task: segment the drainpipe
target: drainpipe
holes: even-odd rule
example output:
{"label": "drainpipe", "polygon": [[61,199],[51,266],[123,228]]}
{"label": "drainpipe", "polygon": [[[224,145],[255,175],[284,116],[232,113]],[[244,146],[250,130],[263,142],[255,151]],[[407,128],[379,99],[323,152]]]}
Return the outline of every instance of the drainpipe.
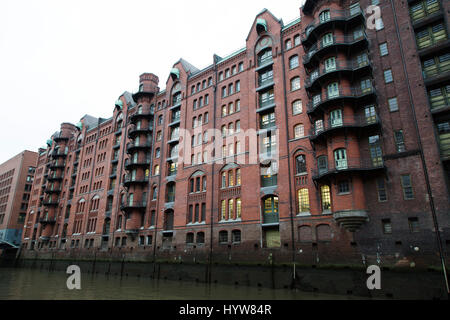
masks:
{"label": "drainpipe", "polygon": [[[211,269],[212,267],[213,242],[214,222],[214,202],[215,170],[215,161],[216,155],[215,153],[212,163],[212,168],[211,183],[212,187],[211,198],[211,204],[210,227],[210,243],[209,264],[209,268],[207,278],[208,276],[208,283],[211,283],[211,279],[212,273]],[[213,96],[214,101],[213,104],[213,128],[215,129],[217,125],[216,117],[217,97],[217,85],[218,81],[217,68],[217,60],[215,55],[213,61],[214,82],[213,91],[214,91]],[[214,137],[214,146],[216,145],[215,136]],[[216,153],[217,152],[218,151],[214,149]]]}
{"label": "drainpipe", "polygon": [[409,78],[406,67],[405,61],[405,57],[403,49],[402,41],[399,33],[399,29],[396,10],[393,0],[390,0],[391,6],[393,11],[394,21],[396,29],[396,35],[398,39],[400,51],[402,58],[402,64],[404,72],[406,79],[411,110],[413,117],[415,129],[418,140],[419,152],[421,159],[430,205],[431,212],[435,230],[436,232],[436,239],[438,247],[442,268],[445,284],[448,297],[450,294],[450,290],[446,264],[445,259],[445,254],[443,250],[442,241],[435,207],[432,192],[428,171],[426,163],[424,156],[420,133],[418,128],[417,119],[415,111],[414,103],[409,82]]}
{"label": "drainpipe", "polygon": [[[287,97],[286,82],[286,73],[284,52],[284,48],[283,43],[284,45],[282,30],[281,28],[280,33],[280,37],[281,45],[280,43],[282,60],[283,76],[283,80],[284,102],[284,108],[286,123],[285,127],[286,131],[286,137],[287,153],[288,157],[287,159],[288,163],[289,199],[290,222],[291,224],[291,235],[292,257],[292,261],[294,265],[294,271],[295,269],[295,251],[294,228],[294,223],[293,210],[292,201],[293,203],[292,194],[292,183],[291,166],[289,138],[288,115]],[[295,270],[292,278],[295,279]]]}

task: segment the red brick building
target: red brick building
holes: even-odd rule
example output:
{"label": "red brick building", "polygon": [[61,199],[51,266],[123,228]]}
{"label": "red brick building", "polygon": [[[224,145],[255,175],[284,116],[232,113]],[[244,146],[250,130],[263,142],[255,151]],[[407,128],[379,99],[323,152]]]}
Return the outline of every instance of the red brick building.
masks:
{"label": "red brick building", "polygon": [[22,233],[28,209],[28,204],[30,197],[37,161],[37,153],[29,151],[24,151],[0,165],[0,250],[6,248],[15,247],[19,247],[22,239]]}
{"label": "red brick building", "polygon": [[[323,1],[307,0],[295,22],[285,24],[265,9],[257,15],[246,39],[246,46],[227,57],[214,56],[210,67],[200,70],[182,59],[175,63],[161,92],[158,76],[148,73],[141,75],[137,94],[123,93],[115,104],[112,117],[106,120],[85,115],[77,126],[65,122],[40,153],[23,239],[25,256],[55,252],[62,256],[76,252],[82,255],[124,253],[130,258],[220,261],[266,261],[270,254],[278,261],[306,264],[331,263],[358,263],[378,260],[390,265],[407,260],[417,263],[437,264],[450,248],[449,191],[450,127],[450,73],[449,2],[440,0],[420,1]],[[381,16],[374,16],[370,4],[381,8]]]}

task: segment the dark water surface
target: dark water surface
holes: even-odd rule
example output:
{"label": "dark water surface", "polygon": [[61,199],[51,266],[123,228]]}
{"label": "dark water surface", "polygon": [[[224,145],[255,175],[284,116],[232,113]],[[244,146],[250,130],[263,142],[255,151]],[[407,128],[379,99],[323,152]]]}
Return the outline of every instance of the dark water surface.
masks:
{"label": "dark water surface", "polygon": [[69,275],[57,271],[49,272],[45,270],[0,268],[0,300],[289,300],[346,299],[360,299],[355,297],[302,292],[282,289],[278,290],[240,286],[231,286],[215,284],[209,286],[205,284],[162,280],[155,280],[147,278],[127,277],[117,277],[101,275],[81,274],[81,290],[68,290],[66,284]]}

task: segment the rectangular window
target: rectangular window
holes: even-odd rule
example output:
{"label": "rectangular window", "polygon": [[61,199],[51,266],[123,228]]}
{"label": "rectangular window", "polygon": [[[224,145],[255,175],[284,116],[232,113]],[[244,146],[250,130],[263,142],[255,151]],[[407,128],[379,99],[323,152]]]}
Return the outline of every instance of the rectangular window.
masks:
{"label": "rectangular window", "polygon": [[404,138],[403,131],[401,130],[394,132],[394,136],[397,149],[397,152],[402,152],[406,151],[404,140]]}
{"label": "rectangular window", "polygon": [[336,82],[329,85],[328,86],[328,96],[329,100],[331,98],[338,97],[339,95],[339,87],[337,82]]}
{"label": "rectangular window", "polygon": [[420,231],[419,228],[419,222],[418,218],[410,218],[408,219],[410,231],[412,233],[416,233]]}
{"label": "rectangular window", "polygon": [[393,79],[392,70],[390,69],[384,71],[384,75],[385,83],[387,84],[393,82]]}
{"label": "rectangular window", "polygon": [[236,219],[240,219],[241,217],[241,199],[239,198],[237,199],[236,200]]}
{"label": "rectangular window", "polygon": [[394,112],[399,110],[398,106],[398,102],[396,97],[393,98],[389,99],[388,98],[388,103],[390,112]]}
{"label": "rectangular window", "polygon": [[380,202],[386,202],[387,200],[387,196],[385,180],[384,178],[379,178],[377,181],[378,200]]}
{"label": "rectangular window", "polygon": [[309,194],[309,190],[305,188],[304,189],[300,189],[298,192],[299,214],[300,213],[310,212]]}
{"label": "rectangular window", "polygon": [[414,199],[414,194],[412,186],[411,175],[402,175],[401,178],[401,182],[403,190],[404,198],[406,200],[410,200]]}
{"label": "rectangular window", "polygon": [[234,200],[232,199],[230,199],[228,203],[228,219],[230,220],[234,219]]}
{"label": "rectangular window", "polygon": [[377,18],[379,19],[375,19],[375,27],[376,31],[378,31],[384,29],[384,24],[382,18]]}
{"label": "rectangular window", "polygon": [[346,194],[350,193],[350,185],[348,180],[346,180],[338,183],[338,193],[341,194]]}
{"label": "rectangular window", "polygon": [[226,200],[222,200],[221,205],[221,219],[222,221],[226,220]]}
{"label": "rectangular window", "polygon": [[385,42],[379,45],[380,54],[381,56],[385,56],[389,54],[388,49],[387,42]]}
{"label": "rectangular window", "polygon": [[391,220],[389,219],[383,219],[382,221],[383,233],[386,234],[392,234],[392,227]]}

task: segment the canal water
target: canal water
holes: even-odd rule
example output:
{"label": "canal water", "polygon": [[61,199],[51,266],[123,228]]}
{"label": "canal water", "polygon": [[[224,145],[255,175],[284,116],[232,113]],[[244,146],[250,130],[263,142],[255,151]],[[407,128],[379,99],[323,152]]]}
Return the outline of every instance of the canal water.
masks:
{"label": "canal water", "polygon": [[307,293],[298,291],[282,289],[278,290],[240,286],[230,286],[217,284],[207,285],[200,283],[196,283],[162,280],[155,280],[147,278],[110,276],[86,274],[81,276],[81,290],[72,290],[67,289],[66,283],[69,276],[63,272],[32,269],[22,269],[0,268],[0,300],[326,300],[339,300],[360,299],[355,297],[312,293]]}

